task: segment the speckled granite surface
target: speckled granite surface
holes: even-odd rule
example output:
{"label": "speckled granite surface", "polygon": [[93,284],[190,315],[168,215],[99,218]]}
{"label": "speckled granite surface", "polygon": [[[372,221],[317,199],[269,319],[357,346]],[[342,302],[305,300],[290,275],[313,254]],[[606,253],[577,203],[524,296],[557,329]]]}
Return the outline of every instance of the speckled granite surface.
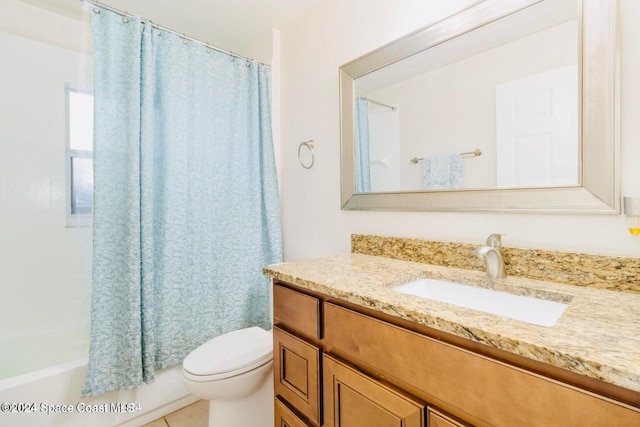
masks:
{"label": "speckled granite surface", "polygon": [[[521,277],[510,277],[493,281],[486,278],[483,272],[439,266],[361,254],[348,254],[333,257],[273,265],[265,268],[264,273],[273,278],[427,326],[535,360],[640,392],[640,295],[540,281]],[[424,276],[556,300],[569,302],[569,306],[554,327],[544,327],[397,292],[393,287]]]}
{"label": "speckled granite surface", "polygon": [[[640,295],[640,258],[626,257],[614,257],[555,251],[502,247],[502,251],[505,261],[507,275],[555,282],[565,284],[636,293]],[[351,238],[352,252],[445,266],[484,271],[483,261],[474,253],[481,244],[475,245],[415,239],[353,234]]]}

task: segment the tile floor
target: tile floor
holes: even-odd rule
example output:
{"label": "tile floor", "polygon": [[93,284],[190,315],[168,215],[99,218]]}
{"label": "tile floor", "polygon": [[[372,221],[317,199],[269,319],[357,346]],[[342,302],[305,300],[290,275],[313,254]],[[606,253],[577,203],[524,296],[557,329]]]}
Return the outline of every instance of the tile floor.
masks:
{"label": "tile floor", "polygon": [[145,425],[142,427],[207,427],[208,423],[208,401],[201,400],[186,407],[180,409],[159,419]]}

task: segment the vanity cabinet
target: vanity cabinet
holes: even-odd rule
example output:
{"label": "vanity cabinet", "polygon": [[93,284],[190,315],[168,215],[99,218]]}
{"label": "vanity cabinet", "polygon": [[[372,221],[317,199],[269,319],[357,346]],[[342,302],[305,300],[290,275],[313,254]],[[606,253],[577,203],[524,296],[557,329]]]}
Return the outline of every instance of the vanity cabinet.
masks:
{"label": "vanity cabinet", "polygon": [[281,407],[278,413],[278,405],[283,406],[278,397],[292,406],[300,415],[298,424],[322,426],[321,365],[322,351],[320,345],[321,312],[322,302],[320,298],[279,285],[274,285],[273,291],[274,319],[273,337],[274,341],[274,390],[276,398],[276,426],[294,426],[294,422],[278,423],[279,414],[285,412]]}
{"label": "vanity cabinet", "polygon": [[[342,427],[401,426],[458,427],[479,426],[580,426],[640,426],[640,410],[637,406],[614,399],[565,381],[548,373],[557,373],[551,366],[547,374],[482,351],[475,342],[465,347],[462,338],[449,338],[443,333],[438,334],[424,327],[288,284],[274,282],[274,364],[276,407],[281,399],[289,404],[303,421],[313,426]],[[598,381],[588,379],[590,385]]]}

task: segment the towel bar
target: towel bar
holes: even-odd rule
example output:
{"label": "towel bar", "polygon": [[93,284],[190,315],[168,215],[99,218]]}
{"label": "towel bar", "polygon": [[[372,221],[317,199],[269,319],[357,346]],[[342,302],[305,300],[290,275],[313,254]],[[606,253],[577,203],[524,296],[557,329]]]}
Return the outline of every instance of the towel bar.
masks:
{"label": "towel bar", "polygon": [[[481,149],[477,149],[475,150],[470,152],[466,152],[460,153],[461,156],[470,155],[476,156],[480,156],[482,154],[482,150]],[[411,159],[410,158],[411,163],[416,164],[424,159],[425,158],[419,158],[415,157]]]}

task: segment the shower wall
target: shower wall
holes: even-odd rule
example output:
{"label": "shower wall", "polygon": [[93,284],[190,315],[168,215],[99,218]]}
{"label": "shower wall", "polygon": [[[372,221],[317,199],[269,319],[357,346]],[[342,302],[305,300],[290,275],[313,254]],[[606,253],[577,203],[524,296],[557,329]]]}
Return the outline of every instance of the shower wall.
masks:
{"label": "shower wall", "polygon": [[91,227],[65,227],[65,143],[65,84],[78,85],[85,80],[84,70],[80,72],[81,56],[79,52],[60,47],[48,40],[57,31],[69,35],[73,27],[80,39],[82,27],[80,22],[48,12],[39,12],[40,16],[19,16],[24,5],[11,11],[11,2],[6,5],[13,20],[24,23],[48,14],[51,18],[39,29],[26,25],[29,35],[17,35],[0,18],[0,51],[3,55],[0,70],[0,379],[87,357],[88,352],[91,258]]}

